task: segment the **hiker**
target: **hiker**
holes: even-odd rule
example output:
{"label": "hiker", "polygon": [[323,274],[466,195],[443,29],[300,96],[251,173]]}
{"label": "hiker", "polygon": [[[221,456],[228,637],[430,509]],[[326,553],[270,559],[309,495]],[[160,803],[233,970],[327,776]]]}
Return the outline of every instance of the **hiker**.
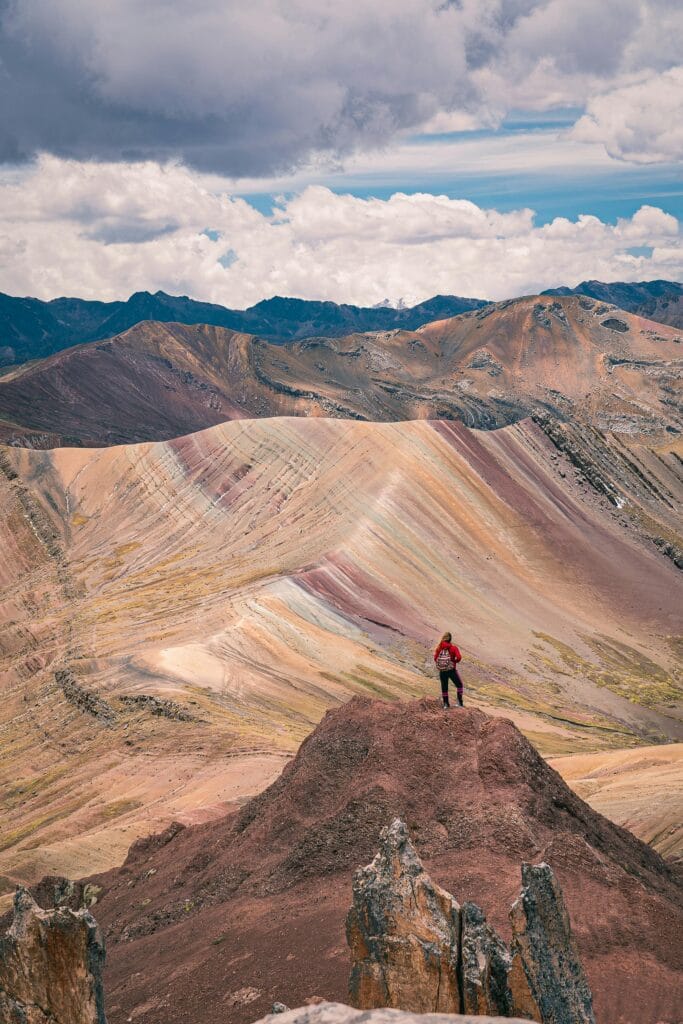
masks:
{"label": "hiker", "polygon": [[439,672],[442,694],[443,705],[444,709],[450,708],[448,686],[450,680],[456,688],[458,704],[463,707],[463,684],[456,667],[457,663],[461,661],[461,654],[457,646],[452,643],[452,636],[451,632],[445,632],[434,653],[434,661]]}

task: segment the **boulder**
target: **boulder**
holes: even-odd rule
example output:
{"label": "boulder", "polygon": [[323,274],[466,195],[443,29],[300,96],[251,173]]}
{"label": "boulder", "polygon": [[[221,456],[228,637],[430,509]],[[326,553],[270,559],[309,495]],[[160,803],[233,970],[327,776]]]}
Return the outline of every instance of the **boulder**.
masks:
{"label": "boulder", "polygon": [[[342,1004],[327,1002],[317,1006],[294,1009],[277,1017],[277,1024],[427,1024],[465,1024],[504,1024],[524,1024],[522,1020],[506,1018],[483,1016],[458,1016],[439,1014],[431,1015],[426,1019],[416,1013],[384,1009],[375,1009],[371,1011],[361,1011]],[[275,1023],[274,1016],[269,1015],[257,1024]]]}
{"label": "boulder", "polygon": [[397,819],[380,833],[380,851],[370,865],[356,871],[353,881],[353,905],[347,917],[347,937],[351,951],[352,967],[349,982],[350,1001],[357,1008],[393,1007],[420,1013],[457,1013],[460,1008],[457,968],[459,953],[460,910],[452,896],[434,883],[426,873],[410,840],[404,823]]}
{"label": "boulder", "polygon": [[21,888],[15,893],[13,922],[5,935],[0,938],[0,1024],[106,1024],[101,974],[105,956],[103,940],[97,923],[87,910],[76,911],[63,907],[47,911],[40,908],[25,888]]}
{"label": "boulder", "polygon": [[548,864],[536,865],[522,864],[522,892],[510,911],[512,930],[512,961],[509,978],[512,995],[512,1013],[545,1024],[595,1024],[591,992],[572,938],[570,922],[559,884]]}

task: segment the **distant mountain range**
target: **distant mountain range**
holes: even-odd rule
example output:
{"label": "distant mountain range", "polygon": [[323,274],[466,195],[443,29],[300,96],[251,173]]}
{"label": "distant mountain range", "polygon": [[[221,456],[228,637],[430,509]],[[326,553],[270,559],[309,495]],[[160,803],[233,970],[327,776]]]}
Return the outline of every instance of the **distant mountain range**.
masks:
{"label": "distant mountain range", "polygon": [[574,288],[562,287],[546,290],[541,294],[558,296],[577,294],[585,295],[600,301],[616,305],[622,309],[640,316],[679,328],[683,327],[683,286],[676,282],[660,280],[634,283],[614,282],[608,283],[592,280],[583,282]]}
{"label": "distant mountain range", "polygon": [[[47,357],[70,346],[112,337],[143,321],[207,324],[254,335],[278,343],[312,337],[339,337],[355,333],[396,329],[414,330],[430,322],[455,316],[488,305],[481,299],[439,295],[410,308],[370,307],[278,297],[262,301],[245,310],[234,310],[215,304],[196,301],[187,297],[142,291],[134,294],[126,301],[104,302],[61,297],[50,301],[14,297],[0,293],[0,367]],[[587,281],[573,289],[563,288],[548,290],[547,295],[583,294],[644,317],[677,327],[683,327],[683,287],[676,282],[606,283]]]}
{"label": "distant mountain range", "polygon": [[415,331],[400,330],[350,334],[336,338],[310,338],[277,345],[246,333],[213,326],[145,321],[112,338],[69,348],[44,360],[11,369],[0,378],[0,440],[49,448],[61,444],[107,445],[174,438],[232,419],[280,416],[327,417],[372,421],[461,420],[471,427],[495,429],[533,414],[545,414],[647,439],[682,433],[683,422],[676,408],[682,365],[678,330],[647,321],[584,295],[510,300],[426,325]]}
{"label": "distant mountain range", "polygon": [[127,301],[103,302],[69,298],[59,298],[47,302],[32,298],[18,298],[0,293],[0,367],[45,357],[74,345],[112,337],[143,321],[207,324],[256,335],[276,343],[314,336],[334,337],[360,332],[401,328],[410,331],[428,322],[453,316],[487,305],[483,300],[448,296],[436,296],[411,308],[365,307],[328,302],[276,297],[262,301],[246,310],[232,310],[217,304],[199,302],[184,296],[173,296],[160,291],[153,294],[144,291],[133,294]]}

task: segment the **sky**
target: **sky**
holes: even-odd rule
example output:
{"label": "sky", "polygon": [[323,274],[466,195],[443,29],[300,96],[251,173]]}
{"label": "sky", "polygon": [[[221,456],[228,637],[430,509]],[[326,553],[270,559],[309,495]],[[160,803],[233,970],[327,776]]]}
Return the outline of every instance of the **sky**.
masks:
{"label": "sky", "polygon": [[683,217],[683,4],[678,0],[378,0],[371,4],[325,0],[105,0],[0,0],[0,291],[49,299],[63,294],[111,301],[141,290],[161,290],[241,308],[276,294],[370,305],[381,302],[413,304],[440,292],[497,300],[588,280],[682,279],[681,224]]}

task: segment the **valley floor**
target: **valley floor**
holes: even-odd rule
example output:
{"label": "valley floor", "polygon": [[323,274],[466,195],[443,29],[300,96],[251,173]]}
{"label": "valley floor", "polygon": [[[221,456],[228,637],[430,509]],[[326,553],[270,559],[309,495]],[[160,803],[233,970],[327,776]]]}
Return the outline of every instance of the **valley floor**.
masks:
{"label": "valley floor", "polygon": [[572,789],[595,809],[613,821],[623,826],[651,845],[666,858],[682,859],[683,851],[683,743],[646,747],[574,755],[550,759],[550,763],[562,776]]}

